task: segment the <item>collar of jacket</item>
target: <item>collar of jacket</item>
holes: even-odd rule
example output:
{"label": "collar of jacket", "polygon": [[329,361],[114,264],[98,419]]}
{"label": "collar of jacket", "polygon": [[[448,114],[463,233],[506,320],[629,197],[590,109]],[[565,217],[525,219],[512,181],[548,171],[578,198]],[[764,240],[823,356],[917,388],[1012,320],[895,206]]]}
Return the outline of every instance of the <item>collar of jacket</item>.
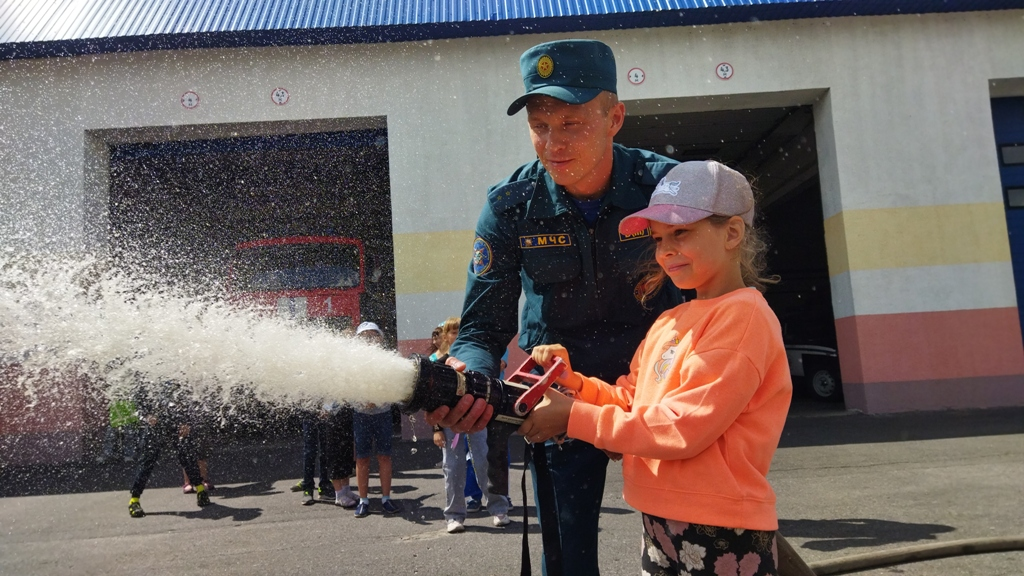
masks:
{"label": "collar of jacket", "polygon": [[[610,189],[602,198],[602,209],[606,206],[611,205],[632,212],[646,208],[649,200],[635,189],[633,173],[638,170],[643,171],[645,162],[641,159],[634,159],[625,147],[613,143],[613,163]],[[536,185],[526,216],[531,219],[541,219],[550,218],[572,210],[570,195],[560,186],[556,185],[541,164],[540,169],[535,179]]]}

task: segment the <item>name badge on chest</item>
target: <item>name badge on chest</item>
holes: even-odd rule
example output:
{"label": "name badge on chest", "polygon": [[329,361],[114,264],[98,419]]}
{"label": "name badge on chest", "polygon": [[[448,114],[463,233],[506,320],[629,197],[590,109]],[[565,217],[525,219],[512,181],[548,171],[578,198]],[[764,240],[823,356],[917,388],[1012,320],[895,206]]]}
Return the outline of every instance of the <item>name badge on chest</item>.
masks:
{"label": "name badge on chest", "polygon": [[520,248],[525,249],[563,247],[572,245],[572,237],[568,234],[544,234],[538,235],[519,236]]}

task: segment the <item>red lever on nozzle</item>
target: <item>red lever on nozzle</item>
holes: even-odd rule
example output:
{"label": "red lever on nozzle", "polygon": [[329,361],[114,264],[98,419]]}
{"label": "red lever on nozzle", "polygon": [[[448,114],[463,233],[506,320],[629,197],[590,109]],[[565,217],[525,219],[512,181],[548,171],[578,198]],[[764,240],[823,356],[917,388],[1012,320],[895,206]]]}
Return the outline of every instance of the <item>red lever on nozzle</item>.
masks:
{"label": "red lever on nozzle", "polygon": [[526,384],[532,383],[529,389],[522,393],[516,401],[514,408],[515,413],[519,416],[526,416],[540,400],[550,386],[565,370],[565,364],[561,358],[556,358],[553,364],[544,373],[539,375],[531,372],[539,365],[532,358],[528,358],[506,381]]}

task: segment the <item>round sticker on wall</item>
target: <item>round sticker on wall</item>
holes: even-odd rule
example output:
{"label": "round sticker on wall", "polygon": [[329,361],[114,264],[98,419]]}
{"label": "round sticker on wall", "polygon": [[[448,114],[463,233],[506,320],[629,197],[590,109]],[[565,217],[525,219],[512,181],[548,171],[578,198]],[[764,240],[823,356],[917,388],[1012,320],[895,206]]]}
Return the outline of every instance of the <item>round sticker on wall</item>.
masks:
{"label": "round sticker on wall", "polygon": [[643,83],[645,79],[645,72],[641,68],[635,67],[628,70],[627,77],[629,82],[634,85],[638,85]]}
{"label": "round sticker on wall", "polygon": [[734,73],[734,69],[731,64],[725,62],[721,62],[716,68],[716,73],[719,78],[723,80],[728,80],[732,77]]}
{"label": "round sticker on wall", "polygon": [[281,106],[285,105],[290,100],[290,94],[286,88],[278,87],[271,91],[271,100],[277,105]]}
{"label": "round sticker on wall", "polygon": [[199,95],[193,91],[186,91],[180,98],[181,105],[185,108],[190,110],[195,108],[199,105],[200,101]]}

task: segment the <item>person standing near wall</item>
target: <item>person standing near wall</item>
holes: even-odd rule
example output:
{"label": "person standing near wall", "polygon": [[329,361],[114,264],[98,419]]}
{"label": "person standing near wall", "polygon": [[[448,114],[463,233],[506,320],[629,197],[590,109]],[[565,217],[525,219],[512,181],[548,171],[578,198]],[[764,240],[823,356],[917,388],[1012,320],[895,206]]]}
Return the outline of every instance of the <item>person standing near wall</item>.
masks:
{"label": "person standing near wall", "polygon": [[[353,433],[355,445],[355,462],[359,500],[355,508],[355,518],[363,518],[369,515],[369,493],[370,459],[375,453],[378,461],[380,486],[382,494],[381,507],[385,516],[400,513],[400,508],[391,498],[392,468],[392,442],[390,404],[379,405],[368,403],[356,407],[353,416]],[[372,322],[361,322],[356,331],[356,336],[373,346],[384,347],[384,335],[378,325]]]}
{"label": "person standing near wall", "polygon": [[[448,533],[460,533],[466,530],[464,526],[468,509],[465,493],[466,476],[467,472],[466,445],[460,438],[460,434],[449,429],[435,429],[435,443],[443,450],[443,470],[445,485],[446,502],[444,513]],[[490,477],[488,457],[487,430],[467,434],[469,452],[473,457],[473,463],[476,469],[480,471],[480,477]],[[508,516],[508,502],[503,493],[493,493],[488,491],[483,494],[488,511],[493,517],[493,526],[502,527],[510,524],[511,520]],[[434,360],[444,359],[460,330],[460,318],[451,316],[443,324],[441,345]],[[506,460],[499,463],[503,470],[494,474],[503,474],[507,477],[508,472]]]}
{"label": "person standing near wall", "polygon": [[[499,361],[512,337],[519,331],[519,346],[527,352],[542,344],[562,343],[569,351],[578,370],[613,378],[628,371],[629,359],[653,321],[663,311],[681,302],[679,290],[667,285],[643,306],[638,298],[648,231],[625,237],[617,231],[621,219],[646,206],[657,183],[677,162],[666,157],[612,143],[623,124],[626,109],[616,96],[616,67],[611,47],[593,40],[563,40],[536,45],[521,55],[520,64],[525,91],[506,111],[511,116],[526,108],[531,139],[538,159],[516,169],[508,178],[491,188],[477,225],[459,337],[452,348],[449,364],[497,376]],[[544,550],[543,574],[599,575],[597,534],[608,456],[588,443],[577,440],[557,445],[551,441],[534,445],[531,468],[541,521]],[[428,421],[461,432],[482,429],[493,411],[484,402],[465,397],[453,408],[442,407],[428,415]],[[520,292],[526,292],[521,321],[518,314]],[[507,485],[487,489],[498,494],[507,493]],[[489,485],[501,482],[501,478],[488,478]]]}

